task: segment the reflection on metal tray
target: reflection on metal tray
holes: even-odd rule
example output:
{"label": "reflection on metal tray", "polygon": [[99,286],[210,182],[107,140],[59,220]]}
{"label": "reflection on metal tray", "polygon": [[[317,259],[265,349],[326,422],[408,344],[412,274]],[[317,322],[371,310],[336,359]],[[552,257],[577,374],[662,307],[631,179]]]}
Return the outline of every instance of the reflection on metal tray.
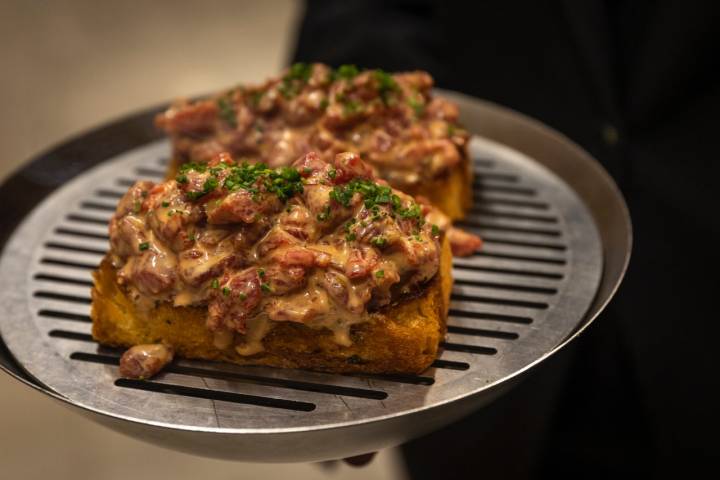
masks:
{"label": "reflection on metal tray", "polygon": [[[139,145],[75,178],[44,200],[10,237],[0,264],[0,293],[6,312],[0,319],[0,333],[11,354],[37,385],[76,406],[95,419],[127,433],[183,450],[219,457],[262,461],[305,461],[353,455],[393,445],[447,423],[490,401],[530,366],[547,356],[601,309],[619,280],[629,253],[629,226],[622,201],[603,172],[578,150],[565,155],[570,180],[595,174],[595,196],[607,189],[619,211],[609,213],[625,223],[627,245],[614,278],[608,278],[608,262],[598,218],[573,185],[528,156],[487,138],[474,137],[470,145],[475,173],[475,206],[462,225],[482,235],[485,249],[469,258],[456,259],[448,335],[439,359],[422,375],[340,375],[180,360],[151,382],[117,379],[118,351],[100,347],[90,338],[89,293],[91,274],[108,247],[107,223],[121,194],[137,179],[162,179],[170,146],[164,139]],[[501,114],[541,130],[537,134],[555,134],[513,113],[458,96],[467,125],[472,132],[482,132],[482,124]]]}

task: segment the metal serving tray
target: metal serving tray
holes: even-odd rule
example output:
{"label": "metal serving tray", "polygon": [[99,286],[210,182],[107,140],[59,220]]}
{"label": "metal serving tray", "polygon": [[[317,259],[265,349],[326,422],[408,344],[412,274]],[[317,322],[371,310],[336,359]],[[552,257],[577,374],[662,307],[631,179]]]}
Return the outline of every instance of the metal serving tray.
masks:
{"label": "metal serving tray", "polygon": [[[460,105],[463,124],[474,134],[470,148],[475,174],[475,206],[462,225],[482,235],[485,248],[470,258],[454,259],[454,285],[447,338],[437,362],[421,375],[340,375],[180,360],[150,382],[117,378],[118,351],[97,346],[89,334],[90,275],[108,248],[107,223],[121,194],[138,178],[161,180],[171,148],[151,127],[152,111],[125,119],[75,139],[42,156],[35,162],[51,164],[40,181],[52,178],[52,167],[60,177],[79,163],[97,165],[64,182],[29,212],[7,241],[0,262],[0,297],[5,313],[0,319],[2,369],[25,383],[105,425],[153,443],[202,455],[250,461],[307,461],[344,457],[392,446],[442,426],[490,402],[539,363],[578,335],[606,305],[622,278],[630,253],[631,232],[627,209],[615,185],[597,163],[563,136],[520,114],[471,98],[445,91]],[[111,149],[97,143],[113,137]],[[2,188],[12,190],[17,175]]]}

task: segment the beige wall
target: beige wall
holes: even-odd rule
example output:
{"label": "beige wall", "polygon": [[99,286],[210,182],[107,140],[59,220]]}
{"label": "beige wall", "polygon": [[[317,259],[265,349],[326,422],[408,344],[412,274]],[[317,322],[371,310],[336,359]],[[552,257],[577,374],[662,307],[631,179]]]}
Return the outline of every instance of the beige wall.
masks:
{"label": "beige wall", "polygon": [[0,174],[20,164],[23,160],[72,134],[129,112],[182,95],[197,94],[243,81],[259,80],[276,71],[287,61],[288,45],[292,40],[300,4],[290,1],[125,1],[121,2],[30,0],[4,1],[0,2],[0,96],[1,102],[0,129],[1,147]]}
{"label": "beige wall", "polygon": [[[182,95],[202,93],[243,81],[255,81],[275,72],[285,63],[300,7],[292,1],[127,1],[123,2],[27,0],[0,1],[0,179],[27,159],[69,136],[126,113]],[[258,465],[202,459],[149,446],[94,425],[0,373],[0,479],[128,479],[261,479],[290,478],[297,480],[316,478],[354,479],[367,478],[397,478],[403,476],[395,451],[383,452],[369,468],[358,470],[341,464],[326,470],[314,465]]]}

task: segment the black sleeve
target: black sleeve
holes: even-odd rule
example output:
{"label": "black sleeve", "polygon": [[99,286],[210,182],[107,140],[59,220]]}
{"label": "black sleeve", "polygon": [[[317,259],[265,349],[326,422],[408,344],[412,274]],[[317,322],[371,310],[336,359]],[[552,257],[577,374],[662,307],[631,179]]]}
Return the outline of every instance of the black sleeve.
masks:
{"label": "black sleeve", "polygon": [[381,68],[392,71],[424,69],[432,73],[440,83],[444,73],[439,53],[445,22],[441,21],[442,8],[430,1],[376,1],[346,0],[342,1],[308,0],[295,51],[292,57],[293,61],[321,62],[336,66],[349,63],[366,68]]}

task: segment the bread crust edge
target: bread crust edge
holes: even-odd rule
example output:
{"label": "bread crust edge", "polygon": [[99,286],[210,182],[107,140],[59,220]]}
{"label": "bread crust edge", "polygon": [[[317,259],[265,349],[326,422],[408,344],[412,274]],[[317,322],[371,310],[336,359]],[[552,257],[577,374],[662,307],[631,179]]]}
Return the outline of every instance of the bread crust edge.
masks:
{"label": "bread crust edge", "polygon": [[117,283],[115,269],[106,257],[93,275],[91,316],[93,338],[104,346],[127,348],[134,345],[163,342],[172,345],[178,357],[226,362],[241,365],[256,365],[313,370],[338,373],[421,373],[437,358],[440,342],[444,339],[450,292],[452,287],[451,268],[452,258],[448,242],[444,237],[442,244],[440,270],[419,296],[405,300],[374,313],[371,321],[353,326],[351,330],[352,346],[341,346],[334,342],[332,333],[326,329],[313,329],[301,324],[288,322],[277,322],[263,341],[265,352],[246,357],[237,354],[234,349],[219,350],[214,346],[212,333],[205,327],[206,307],[174,307],[168,303],[162,303],[149,310],[140,310]]}

